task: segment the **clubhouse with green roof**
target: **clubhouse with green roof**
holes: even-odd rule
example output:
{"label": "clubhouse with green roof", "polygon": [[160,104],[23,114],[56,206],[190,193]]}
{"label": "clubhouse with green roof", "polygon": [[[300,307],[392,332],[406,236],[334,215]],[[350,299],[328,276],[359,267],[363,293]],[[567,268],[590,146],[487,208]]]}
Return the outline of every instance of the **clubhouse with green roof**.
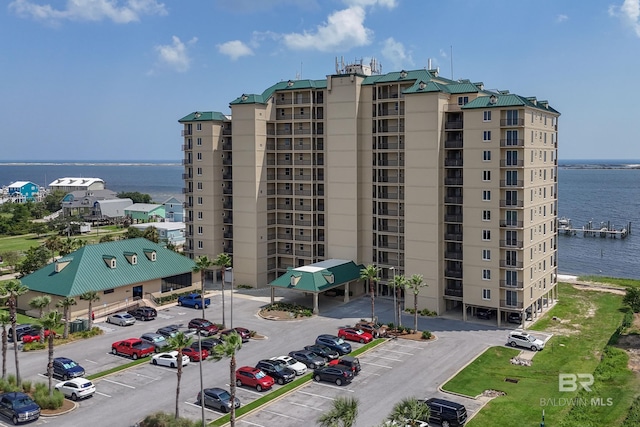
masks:
{"label": "clubhouse with green roof", "polygon": [[361,270],[365,267],[348,260],[331,259],[295,268],[288,268],[287,272],[270,283],[271,291],[271,303],[275,303],[275,288],[299,291],[305,294],[313,294],[313,314],[319,314],[319,297],[321,293],[334,291],[340,293],[344,292],[344,302],[349,302],[349,295],[363,295],[367,289],[351,285],[360,282]]}
{"label": "clubhouse with green roof", "polygon": [[29,301],[38,295],[49,295],[53,298],[50,306],[54,307],[58,301],[66,297],[76,298],[77,305],[71,308],[71,318],[88,316],[88,302],[79,299],[84,292],[95,291],[101,299],[93,304],[94,315],[101,316],[127,309],[141,301],[178,292],[197,291],[201,288],[200,274],[193,273],[195,261],[144,238],[135,238],[85,246],[24,277],[21,281],[30,291],[18,299],[18,309],[25,312],[30,310]]}

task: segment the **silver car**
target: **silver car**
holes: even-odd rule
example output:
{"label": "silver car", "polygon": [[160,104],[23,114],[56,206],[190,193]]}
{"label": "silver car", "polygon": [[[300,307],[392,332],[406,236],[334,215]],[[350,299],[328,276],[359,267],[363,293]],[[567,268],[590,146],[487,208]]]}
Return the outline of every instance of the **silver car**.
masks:
{"label": "silver car", "polygon": [[534,351],[538,351],[543,349],[545,345],[545,342],[539,339],[538,339],[524,331],[517,330],[509,333],[507,342],[510,346],[514,347],[518,346],[528,348]]}
{"label": "silver car", "polygon": [[133,316],[127,313],[115,313],[107,317],[107,323],[113,324],[121,326],[126,326],[135,324],[136,320]]}
{"label": "silver car", "polygon": [[167,340],[163,335],[156,333],[145,333],[139,338],[143,341],[154,346],[157,352],[158,351],[168,346],[169,344]]}

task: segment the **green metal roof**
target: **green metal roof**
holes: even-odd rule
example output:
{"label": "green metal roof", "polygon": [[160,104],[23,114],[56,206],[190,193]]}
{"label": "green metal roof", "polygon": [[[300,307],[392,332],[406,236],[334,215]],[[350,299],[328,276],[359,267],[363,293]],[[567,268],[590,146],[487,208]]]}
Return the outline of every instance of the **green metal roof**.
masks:
{"label": "green metal roof", "polygon": [[230,103],[230,105],[243,104],[253,104],[258,103],[265,104],[275,91],[290,90],[313,89],[323,89],[327,87],[326,79],[320,80],[310,80],[293,80],[278,82],[267,89],[261,94],[244,94]]}
{"label": "green metal roof", "polygon": [[227,121],[231,119],[220,112],[211,111],[209,112],[202,112],[196,111],[186,116],[179,120],[180,123],[186,122],[205,121]]}
{"label": "green metal roof", "polygon": [[[191,272],[195,265],[194,261],[184,256],[143,238],[136,238],[88,245],[58,260],[58,264],[70,263],[56,273],[56,263],[52,263],[33,273],[21,279],[22,283],[30,289],[52,295],[76,297],[88,291],[101,291],[157,279]],[[137,254],[137,262],[134,266],[126,259],[132,253]],[[116,268],[110,268],[104,260],[116,259]],[[156,261],[151,261],[146,255],[151,252],[156,252]]]}
{"label": "green metal roof", "polygon": [[[556,114],[560,114],[558,111],[549,106],[546,101],[536,101],[534,104],[535,98],[527,98],[514,94],[502,92],[498,92],[485,96],[481,96],[471,101],[462,107],[462,109],[491,108],[516,107],[518,106],[527,107]],[[491,102],[491,97],[495,97],[495,103]]]}
{"label": "green metal roof", "polygon": [[286,273],[285,273],[269,284],[270,286],[297,290],[303,292],[319,293],[352,281],[360,279],[361,271],[365,266],[356,264],[352,261],[333,259],[306,266],[294,268],[289,267]]}

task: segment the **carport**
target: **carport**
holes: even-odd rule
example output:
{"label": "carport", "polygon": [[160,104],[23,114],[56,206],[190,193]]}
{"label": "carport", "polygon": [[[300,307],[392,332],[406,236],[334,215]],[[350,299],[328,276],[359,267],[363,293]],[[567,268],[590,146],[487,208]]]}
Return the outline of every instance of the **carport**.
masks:
{"label": "carport", "polygon": [[278,288],[298,291],[305,294],[310,293],[313,295],[313,314],[319,314],[319,294],[328,291],[334,290],[338,291],[342,286],[344,291],[344,302],[348,302],[351,290],[349,285],[360,281],[361,270],[365,267],[349,260],[330,259],[313,264],[295,268],[289,267],[286,273],[285,273],[269,284],[271,288],[271,303],[275,303],[275,289]]}

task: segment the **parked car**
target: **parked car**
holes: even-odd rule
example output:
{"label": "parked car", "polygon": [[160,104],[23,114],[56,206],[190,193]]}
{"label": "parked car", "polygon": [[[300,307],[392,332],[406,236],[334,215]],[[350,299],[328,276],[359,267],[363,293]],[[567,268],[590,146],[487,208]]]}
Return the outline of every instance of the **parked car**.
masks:
{"label": "parked car", "polygon": [[221,336],[230,334],[230,333],[234,331],[239,334],[244,344],[250,340],[251,333],[248,329],[241,327],[234,327],[236,328],[222,330],[220,333]]}
{"label": "parked car", "polygon": [[274,385],[275,381],[273,378],[265,374],[262,370],[248,366],[242,366],[236,372],[236,382],[237,386],[243,386],[254,387],[257,391],[268,390]]}
{"label": "parked car", "polygon": [[64,357],[56,357],[53,361],[53,376],[66,380],[78,377],[81,377],[85,375],[85,369],[74,361],[68,358]]}
{"label": "parked car", "polygon": [[351,345],[343,340],[343,339],[334,335],[326,334],[322,334],[317,337],[315,343],[317,344],[326,346],[336,351],[341,355],[347,354],[351,352]]}
{"label": "parked car", "polygon": [[510,312],[507,317],[507,321],[510,323],[518,324],[522,324],[522,314],[520,313],[514,312]]}
{"label": "parked car", "polygon": [[[229,412],[231,408],[231,396],[229,392],[220,388],[208,388],[204,390],[204,406],[213,408],[225,413]],[[200,393],[198,393],[197,400],[198,405],[202,405],[202,397]],[[235,401],[235,408],[239,408],[241,405],[240,401],[236,396]]]}
{"label": "parked car", "polygon": [[511,331],[508,336],[507,343],[513,347],[519,346],[531,349],[533,351],[537,351],[542,350],[545,346],[545,342],[523,331]]}
{"label": "parked car", "polygon": [[489,320],[493,318],[495,315],[495,310],[484,308],[480,308],[476,309],[476,317],[479,319],[485,319]]}
{"label": "parked car", "polygon": [[95,393],[96,389],[95,385],[89,380],[84,378],[78,377],[66,381],[60,382],[55,385],[56,389],[63,393],[65,397],[69,398],[74,401],[90,397]]}
{"label": "parked car", "polygon": [[188,326],[189,329],[195,329],[200,333],[205,336],[209,336],[217,334],[219,330],[218,326],[208,320],[201,318],[194,318],[189,321]]}
{"label": "parked car", "polygon": [[[155,365],[166,366],[173,368],[176,368],[178,365],[178,360],[179,352],[174,350],[174,351],[159,353],[152,356],[151,363]],[[188,365],[190,360],[189,356],[182,354],[182,366]]]}
{"label": "parked car", "polygon": [[306,365],[310,369],[314,369],[325,365],[326,363],[324,358],[308,350],[299,350],[297,351],[290,351],[289,355],[298,361]]}
{"label": "parked car", "polygon": [[156,351],[166,348],[169,344],[165,336],[157,333],[145,333],[139,338],[144,342],[154,346]]}
{"label": "parked car", "polygon": [[289,356],[279,356],[270,359],[273,360],[280,360],[285,363],[288,368],[293,370],[297,375],[304,375],[307,371],[307,366],[304,364]]}
{"label": "parked car", "polygon": [[145,321],[154,320],[157,316],[157,312],[155,308],[142,306],[128,311],[127,313],[133,316],[135,319]]}
{"label": "parked car", "polygon": [[363,343],[368,343],[373,340],[373,336],[370,334],[359,329],[351,328],[342,328],[338,330],[338,337],[343,338],[341,339],[348,340]]}
{"label": "parked car", "polygon": [[351,382],[354,376],[352,371],[348,367],[340,365],[329,365],[315,369],[313,373],[313,377],[316,382],[323,381],[333,382],[338,386],[349,383]]}
{"label": "parked car", "polygon": [[437,423],[445,427],[455,427],[462,426],[466,423],[467,417],[467,412],[464,405],[455,402],[437,398],[431,398],[424,401],[430,408],[429,422]]}
{"label": "parked car", "polygon": [[164,336],[168,339],[174,337],[177,333],[181,332],[188,337],[196,335],[197,330],[187,328],[177,325],[167,325],[169,326],[161,327],[155,332]]}
{"label": "parked car", "polygon": [[0,394],[0,413],[12,421],[14,425],[29,421],[37,420],[40,415],[40,408],[27,394],[19,392],[9,392],[7,393]]}
{"label": "parked car", "polygon": [[198,352],[197,346],[195,347],[187,347],[182,349],[183,355],[187,356],[193,362],[199,362],[205,360],[209,357],[209,353],[205,348]]}
{"label": "parked car", "polygon": [[221,339],[215,338],[210,337],[205,339],[201,339],[199,344],[197,340],[194,340],[191,345],[192,348],[197,349],[198,349],[199,345],[200,345],[202,349],[206,349],[209,353],[211,353],[213,348],[218,345],[223,343]]}
{"label": "parked car", "polygon": [[292,369],[288,368],[285,362],[280,360],[275,360],[263,359],[256,364],[256,368],[261,370],[273,378],[278,384],[282,385],[289,382],[293,381],[296,377],[296,373]]}
{"label": "parked car", "polygon": [[129,338],[129,339],[118,341],[112,344],[112,354],[117,355],[123,355],[128,356],[135,360],[141,357],[145,357],[151,355],[155,351],[155,347],[152,345],[142,341],[141,339]]}
{"label": "parked car", "polygon": [[[43,328],[39,327],[34,327],[33,330],[28,332],[23,335],[21,339],[23,343],[35,342],[40,340],[40,334]],[[55,331],[51,331],[48,329],[44,329],[44,339],[48,338],[51,334],[56,335]]]}
{"label": "parked car", "polygon": [[177,303],[180,306],[190,307],[195,309],[199,309],[203,307],[206,308],[210,305],[211,301],[210,298],[204,298],[204,300],[200,294],[193,293],[188,295],[182,296],[179,297]]}
{"label": "parked car", "polygon": [[356,357],[346,355],[338,359],[334,359],[328,363],[333,366],[338,365],[346,366],[353,371],[354,375],[358,375],[361,370],[360,360]]}
{"label": "parked car", "polygon": [[316,345],[309,345],[304,347],[305,350],[309,350],[322,357],[327,361],[337,359],[340,355],[337,351],[330,348],[324,345],[314,344]]}
{"label": "parked car", "polygon": [[[23,335],[28,334],[33,334],[33,332],[37,330],[36,329],[33,325],[29,324],[23,324],[19,325],[16,325],[16,339],[21,342]],[[8,333],[8,340],[9,342],[13,342],[13,328],[9,328]]]}
{"label": "parked car", "polygon": [[108,316],[106,321],[107,323],[122,326],[127,326],[135,324],[136,320],[131,314],[127,313],[116,313]]}
{"label": "parked car", "polygon": [[388,334],[388,328],[386,325],[382,325],[374,322],[366,321],[362,321],[355,324],[354,328],[362,330],[371,334],[375,338],[386,337]]}

